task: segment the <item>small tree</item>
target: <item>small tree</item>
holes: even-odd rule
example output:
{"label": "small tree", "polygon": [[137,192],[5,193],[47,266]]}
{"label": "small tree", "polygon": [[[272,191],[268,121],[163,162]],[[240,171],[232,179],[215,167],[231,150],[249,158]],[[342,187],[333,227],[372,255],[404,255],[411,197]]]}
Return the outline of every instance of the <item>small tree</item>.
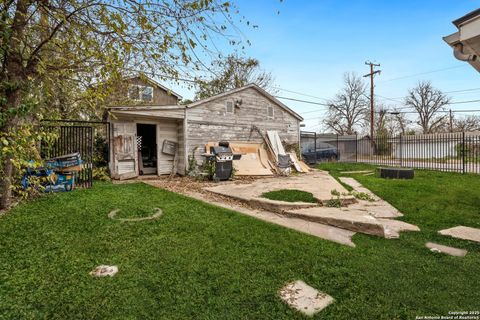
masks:
{"label": "small tree", "polygon": [[470,115],[465,117],[456,119],[458,118],[453,119],[453,127],[454,131],[461,131],[465,132],[474,131],[479,131],[480,129],[480,116],[472,115]]}
{"label": "small tree", "polygon": [[444,122],[446,119],[446,115],[439,115],[440,111],[444,110],[445,106],[449,104],[450,100],[443,92],[433,87],[429,81],[422,81],[424,82],[419,82],[417,86],[409,91],[407,96],[405,99],[405,105],[414,108],[418,115],[418,120],[417,122],[421,127],[424,134],[435,132],[444,126]]}
{"label": "small tree", "polygon": [[347,135],[356,134],[360,128],[365,123],[368,110],[368,98],[366,98],[366,86],[362,79],[354,73],[344,73],[344,86],[334,99],[329,102],[328,112],[326,118],[322,121],[326,128],[332,130],[336,133],[342,135]]}
{"label": "small tree", "polygon": [[207,98],[227,91],[233,89],[242,87],[250,83],[253,83],[268,91],[272,91],[274,79],[271,73],[265,71],[260,68],[260,63],[257,59],[241,57],[236,54],[230,54],[224,59],[220,59],[213,61],[211,70],[215,76],[210,80],[205,81],[203,80],[198,81],[196,87],[197,87],[195,100]]}
{"label": "small tree", "polygon": [[[14,173],[24,165],[28,159],[34,156],[33,151],[40,137],[33,124],[44,117],[65,116],[80,106],[79,100],[85,98],[83,106],[91,109],[103,104],[113,83],[118,82],[125,73],[145,71],[155,76],[178,79],[181,71],[204,70],[204,63],[198,58],[204,53],[213,53],[206,43],[223,38],[233,45],[242,44],[238,37],[228,36],[229,31],[234,23],[232,15],[238,12],[229,1],[211,0],[119,0],[115,1],[79,0],[9,0],[0,2],[0,177],[0,209],[9,205]],[[88,111],[75,110],[75,114],[88,114]]]}

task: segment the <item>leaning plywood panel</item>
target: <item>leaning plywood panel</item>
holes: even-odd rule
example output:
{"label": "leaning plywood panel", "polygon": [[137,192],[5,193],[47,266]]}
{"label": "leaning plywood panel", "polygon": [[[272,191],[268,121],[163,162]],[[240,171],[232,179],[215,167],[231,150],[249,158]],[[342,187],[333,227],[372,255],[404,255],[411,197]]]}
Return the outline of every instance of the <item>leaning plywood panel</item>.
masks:
{"label": "leaning plywood panel", "polygon": [[246,176],[250,175],[255,176],[267,176],[274,175],[270,169],[264,167],[261,162],[258,153],[247,153],[243,154],[240,160],[235,160],[233,163],[235,170],[235,175],[242,176]]}
{"label": "leaning plywood panel", "polygon": [[278,133],[277,131],[267,131],[267,136],[273,151],[274,151],[277,156],[280,155],[285,155],[286,153]]}
{"label": "leaning plywood panel", "polygon": [[[262,143],[236,142],[230,142],[230,147],[234,154],[240,154],[241,156],[240,160],[234,160],[233,165],[235,169],[235,175],[242,176],[268,176],[273,175],[272,171],[273,169],[268,160],[268,156],[264,148]],[[212,142],[208,142],[205,147],[208,153],[212,146],[218,145],[218,143]]]}

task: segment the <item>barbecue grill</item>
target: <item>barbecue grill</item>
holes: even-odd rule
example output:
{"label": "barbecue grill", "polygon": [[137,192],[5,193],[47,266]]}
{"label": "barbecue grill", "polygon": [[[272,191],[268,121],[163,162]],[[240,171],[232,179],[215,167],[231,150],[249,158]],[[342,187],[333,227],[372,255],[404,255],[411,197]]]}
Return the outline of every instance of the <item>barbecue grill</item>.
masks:
{"label": "barbecue grill", "polygon": [[232,150],[229,146],[229,142],[225,141],[221,141],[218,146],[214,146],[210,148],[210,155],[207,159],[207,161],[213,161],[215,164],[215,168],[214,179],[222,181],[227,180],[231,177],[233,169],[233,160],[239,160],[242,156],[239,154],[234,154]]}

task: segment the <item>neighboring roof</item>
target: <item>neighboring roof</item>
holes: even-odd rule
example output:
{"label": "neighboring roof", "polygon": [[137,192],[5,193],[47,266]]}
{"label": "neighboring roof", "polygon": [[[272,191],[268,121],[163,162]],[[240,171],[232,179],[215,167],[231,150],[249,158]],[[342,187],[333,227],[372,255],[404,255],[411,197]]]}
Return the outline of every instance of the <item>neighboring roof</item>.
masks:
{"label": "neighboring roof", "polygon": [[149,105],[143,106],[145,105],[141,105],[137,106],[120,106],[110,107],[107,109],[114,111],[119,111],[140,110],[168,110],[181,109],[185,109],[185,105],[167,105],[153,106]]}
{"label": "neighboring roof", "polygon": [[149,77],[144,74],[137,74],[137,75],[125,77],[124,80],[127,80],[137,78],[144,79],[151,84],[156,86],[166,91],[172,95],[176,97],[180,100],[182,99],[182,96],[170,89],[164,86],[158,82],[153,79]]}
{"label": "neighboring roof", "polygon": [[230,90],[220,94],[215,95],[211,97],[197,101],[187,105],[186,107],[189,108],[195,107],[214,100],[224,97],[228,95],[240,92],[251,88],[257,90],[259,93],[278,105],[283,109],[301,121],[304,121],[303,117],[302,117],[280,101],[273,96],[257,85],[252,83],[242,87]]}
{"label": "neighboring roof", "polygon": [[457,19],[452,22],[456,27],[460,27],[460,25],[467,21],[477,17],[478,16],[480,16],[480,8],[479,8]]}

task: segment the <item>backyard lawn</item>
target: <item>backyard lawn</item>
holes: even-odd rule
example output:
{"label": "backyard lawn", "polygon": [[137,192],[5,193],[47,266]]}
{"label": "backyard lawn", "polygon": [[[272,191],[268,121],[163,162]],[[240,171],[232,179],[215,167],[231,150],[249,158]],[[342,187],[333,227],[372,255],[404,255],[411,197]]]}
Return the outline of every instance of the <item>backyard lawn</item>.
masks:
{"label": "backyard lawn", "polygon": [[[412,181],[383,180],[374,176],[352,175],[367,187],[402,211],[406,215],[400,219],[420,226],[421,232],[402,233],[401,239],[391,240],[359,234],[354,236],[355,248],[344,246],[291,230],[140,183],[116,185],[99,182],[91,189],[51,195],[18,206],[0,219],[0,319],[300,319],[304,317],[284,304],[278,297],[278,291],[286,282],[301,279],[310,285],[331,295],[337,301],[316,315],[320,319],[413,319],[417,316],[447,315],[449,311],[480,310],[480,245],[438,235],[437,230],[460,225],[480,228],[480,176],[418,171]],[[423,246],[427,240],[466,249],[470,252],[463,259],[431,252]],[[163,214],[159,219],[136,222],[122,222],[106,217],[111,210],[120,209],[118,217],[125,218],[151,215],[156,208],[162,208]],[[119,273],[111,278],[94,278],[88,273],[100,264],[119,265]],[[340,171],[373,168],[359,165],[328,164],[321,166],[337,177]]]}

